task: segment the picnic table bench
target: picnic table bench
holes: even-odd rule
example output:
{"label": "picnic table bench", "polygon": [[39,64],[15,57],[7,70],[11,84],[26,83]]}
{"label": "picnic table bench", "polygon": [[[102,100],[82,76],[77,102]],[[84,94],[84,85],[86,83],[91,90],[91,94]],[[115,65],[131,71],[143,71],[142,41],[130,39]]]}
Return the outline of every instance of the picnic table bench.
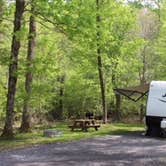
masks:
{"label": "picnic table bench", "polygon": [[69,129],[70,127],[73,132],[75,128],[76,129],[81,129],[83,131],[88,131],[88,128],[93,128],[97,131],[100,126],[100,124],[97,124],[95,120],[93,119],[78,119],[74,120],[74,121],[72,125],[69,125]]}

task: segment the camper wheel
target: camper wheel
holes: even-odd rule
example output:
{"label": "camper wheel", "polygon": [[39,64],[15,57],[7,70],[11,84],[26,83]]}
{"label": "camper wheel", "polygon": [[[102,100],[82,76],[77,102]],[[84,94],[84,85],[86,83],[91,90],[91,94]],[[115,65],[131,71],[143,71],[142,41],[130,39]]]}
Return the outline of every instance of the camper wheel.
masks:
{"label": "camper wheel", "polygon": [[160,137],[161,133],[161,131],[160,127],[156,126],[147,126],[146,136],[159,137]]}
{"label": "camper wheel", "polygon": [[161,137],[166,138],[166,129],[161,129],[161,134],[160,132]]}

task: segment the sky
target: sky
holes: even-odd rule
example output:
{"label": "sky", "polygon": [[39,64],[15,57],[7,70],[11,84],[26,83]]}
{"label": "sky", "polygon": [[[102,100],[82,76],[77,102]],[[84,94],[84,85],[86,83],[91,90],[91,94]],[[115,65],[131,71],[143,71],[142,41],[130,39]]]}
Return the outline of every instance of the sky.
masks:
{"label": "sky", "polygon": [[137,1],[142,3],[144,5],[150,5],[155,8],[157,8],[156,1],[157,0],[123,0],[126,2],[130,1],[131,2]]}

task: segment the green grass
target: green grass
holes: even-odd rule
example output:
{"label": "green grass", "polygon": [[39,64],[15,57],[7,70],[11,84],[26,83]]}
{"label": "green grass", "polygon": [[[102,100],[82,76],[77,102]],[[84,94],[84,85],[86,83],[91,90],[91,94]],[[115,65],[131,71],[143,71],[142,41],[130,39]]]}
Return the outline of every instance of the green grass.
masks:
{"label": "green grass", "polygon": [[98,137],[107,135],[111,135],[126,134],[144,131],[145,130],[143,125],[137,124],[125,124],[119,123],[102,125],[99,129],[100,130],[96,131],[93,129],[89,129],[88,132],[76,131],[70,131],[70,130],[67,125],[69,124],[65,123],[56,123],[54,127],[53,128],[55,129],[63,132],[63,135],[59,137],[49,138],[43,136],[43,128],[34,129],[32,133],[23,134],[17,133],[14,139],[10,140],[0,139],[0,151],[4,150],[20,148],[42,144],[56,143],[61,142],[67,142],[84,139]]}

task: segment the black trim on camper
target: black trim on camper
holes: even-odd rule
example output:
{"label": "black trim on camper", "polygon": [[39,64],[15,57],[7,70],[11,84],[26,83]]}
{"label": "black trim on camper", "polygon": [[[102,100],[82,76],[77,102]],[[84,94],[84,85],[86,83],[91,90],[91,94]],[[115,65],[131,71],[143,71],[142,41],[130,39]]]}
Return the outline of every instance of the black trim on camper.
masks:
{"label": "black trim on camper", "polygon": [[160,124],[161,126],[161,120],[162,122],[163,118],[166,118],[166,117],[152,116],[146,116],[146,124],[147,128],[146,135],[149,136],[160,137],[164,135],[162,134],[166,135],[162,132],[164,132],[162,128],[161,130]]}

